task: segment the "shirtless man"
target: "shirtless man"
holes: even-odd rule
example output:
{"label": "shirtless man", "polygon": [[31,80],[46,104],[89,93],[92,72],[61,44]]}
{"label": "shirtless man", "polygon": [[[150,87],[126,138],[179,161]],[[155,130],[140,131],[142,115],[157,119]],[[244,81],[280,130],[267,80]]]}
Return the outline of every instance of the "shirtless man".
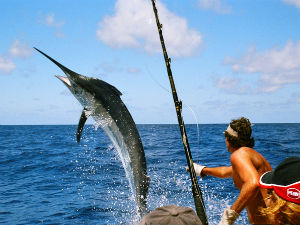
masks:
{"label": "shirtless man", "polygon": [[254,144],[254,140],[251,136],[252,131],[251,128],[251,124],[248,119],[242,117],[242,118],[236,120],[232,120],[226,131],[224,132],[227,148],[231,155],[230,159],[231,163],[231,167],[221,167],[211,168],[199,165],[194,163],[196,174],[202,177],[208,175],[220,178],[227,178],[232,177],[235,186],[240,190],[240,194],[230,209],[225,209],[221,221],[219,225],[224,225],[233,224],[243,209],[247,208],[249,222],[252,224],[270,224],[270,222],[266,216],[262,216],[259,211],[259,207],[266,207],[264,200],[267,196],[267,191],[259,188],[259,178],[266,172],[272,170],[271,166],[264,157],[253,149]]}

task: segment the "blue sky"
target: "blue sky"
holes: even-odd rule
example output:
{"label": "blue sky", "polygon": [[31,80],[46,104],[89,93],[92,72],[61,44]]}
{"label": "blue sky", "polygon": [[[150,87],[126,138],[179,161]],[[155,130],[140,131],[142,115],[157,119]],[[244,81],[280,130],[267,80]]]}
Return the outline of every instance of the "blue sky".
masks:
{"label": "blue sky", "polygon": [[[27,0],[2,0],[0,19],[0,91],[0,124],[77,124],[81,113],[82,107],[62,83],[53,75],[63,75],[61,70],[32,48],[37,47],[67,67],[81,74],[99,78],[115,86],[123,93],[122,98],[132,115],[136,123],[176,123],[177,120],[150,0],[105,0],[85,1],[57,0],[49,1]],[[168,52],[172,60],[172,70],[179,98],[184,102],[183,116],[186,123],[227,123],[232,119],[242,116],[248,117],[253,123],[274,122],[300,122],[300,0],[294,0],[169,0],[156,1]]]}

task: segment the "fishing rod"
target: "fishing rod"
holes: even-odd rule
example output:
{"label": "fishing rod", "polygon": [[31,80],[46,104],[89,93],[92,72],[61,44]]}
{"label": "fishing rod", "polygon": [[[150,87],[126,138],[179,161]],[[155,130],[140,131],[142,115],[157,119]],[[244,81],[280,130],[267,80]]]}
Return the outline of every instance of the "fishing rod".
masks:
{"label": "fishing rod", "polygon": [[208,225],[207,217],[205,211],[205,206],[203,200],[202,193],[198,183],[197,177],[195,172],[191,153],[188,140],[182,115],[181,116],[182,106],[182,102],[178,98],[174,82],[170,65],[171,60],[168,56],[166,49],[162,32],[162,25],[159,20],[158,16],[158,12],[155,4],[155,0],[151,0],[158,30],[161,44],[166,65],[169,79],[171,87],[176,111],[180,130],[185,151],[188,166],[192,183],[192,189],[194,200],[196,210],[197,214],[203,225]]}

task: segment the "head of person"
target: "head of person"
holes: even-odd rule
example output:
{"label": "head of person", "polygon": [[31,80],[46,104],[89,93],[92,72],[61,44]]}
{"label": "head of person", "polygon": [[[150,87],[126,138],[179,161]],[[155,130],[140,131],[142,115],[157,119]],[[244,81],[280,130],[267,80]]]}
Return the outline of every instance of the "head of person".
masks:
{"label": "head of person", "polygon": [[263,188],[269,189],[269,200],[267,208],[261,208],[260,210],[263,215],[268,216],[273,220],[273,224],[300,224],[300,157],[289,157],[283,161],[272,171],[266,173],[261,176],[259,183],[260,187]]}
{"label": "head of person", "polygon": [[166,205],[168,206],[159,207],[154,210],[148,214],[140,221],[139,225],[191,225],[202,225],[202,223],[197,215],[192,208],[186,207],[182,207],[175,205]]}
{"label": "head of person", "polygon": [[241,118],[233,120],[232,120],[227,128],[224,132],[225,137],[226,139],[226,143],[229,143],[231,147],[237,149],[241,147],[250,147],[250,148],[254,147],[254,138],[250,136],[252,135],[252,130],[250,121],[246,118],[245,117],[241,117]]}

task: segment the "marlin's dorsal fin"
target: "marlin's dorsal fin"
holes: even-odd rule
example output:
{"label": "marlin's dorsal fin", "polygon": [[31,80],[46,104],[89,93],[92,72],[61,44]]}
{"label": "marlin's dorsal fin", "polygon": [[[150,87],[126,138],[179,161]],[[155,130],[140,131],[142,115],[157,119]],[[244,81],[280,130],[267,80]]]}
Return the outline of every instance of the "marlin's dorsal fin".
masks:
{"label": "marlin's dorsal fin", "polygon": [[77,143],[81,142],[80,141],[81,136],[83,129],[84,126],[86,121],[90,115],[91,113],[91,111],[90,111],[85,107],[82,112],[79,122],[77,132]]}

